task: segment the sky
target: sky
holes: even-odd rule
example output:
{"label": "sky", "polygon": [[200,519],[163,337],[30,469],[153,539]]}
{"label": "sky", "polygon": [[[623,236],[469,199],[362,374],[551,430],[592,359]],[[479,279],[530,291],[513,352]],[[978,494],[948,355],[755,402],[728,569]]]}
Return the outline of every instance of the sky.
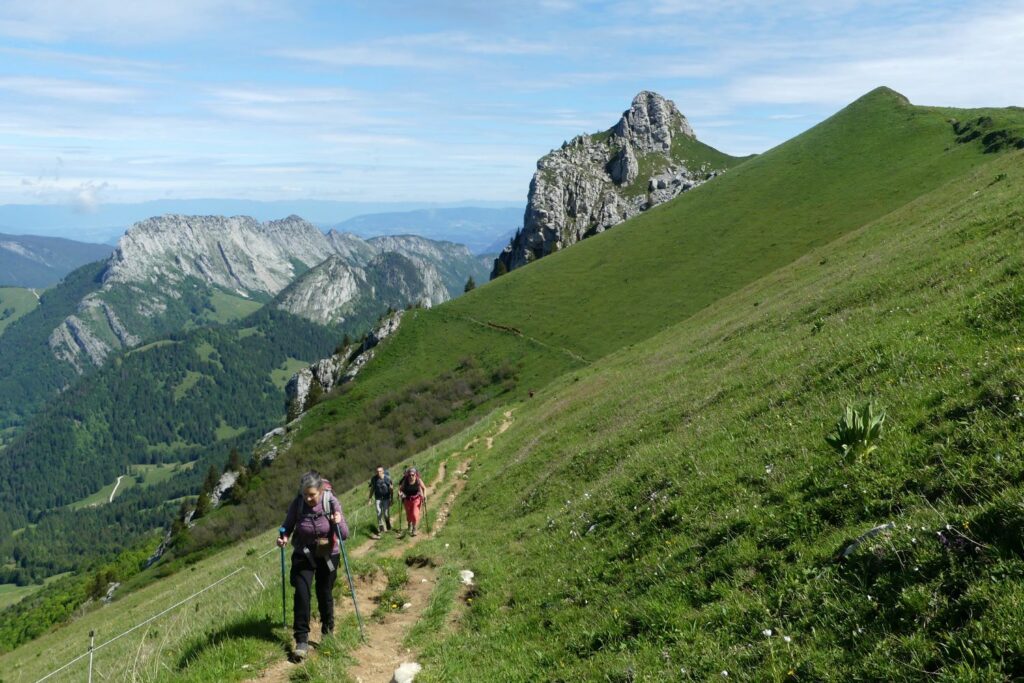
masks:
{"label": "sky", "polygon": [[106,203],[209,197],[267,200],[406,201],[454,202],[471,199],[523,204],[537,159],[577,134],[610,128],[640,90],[654,90],[675,101],[701,140],[733,155],[763,152],[822,120],[872,88],[887,84],[917,103],[960,107],[1024,105],[1024,2],[938,2],[855,0],[648,0],[641,2],[566,0],[307,1],[261,0],[0,0],[0,204],[65,204],[87,213]]}

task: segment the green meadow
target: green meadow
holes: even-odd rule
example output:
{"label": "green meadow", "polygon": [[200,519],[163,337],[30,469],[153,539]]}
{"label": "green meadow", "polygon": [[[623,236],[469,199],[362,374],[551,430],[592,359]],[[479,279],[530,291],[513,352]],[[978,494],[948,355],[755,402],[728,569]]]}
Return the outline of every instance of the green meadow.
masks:
{"label": "green meadow", "polygon": [[38,294],[34,290],[17,287],[0,287],[0,335],[2,335],[8,326],[38,306],[39,300]]}

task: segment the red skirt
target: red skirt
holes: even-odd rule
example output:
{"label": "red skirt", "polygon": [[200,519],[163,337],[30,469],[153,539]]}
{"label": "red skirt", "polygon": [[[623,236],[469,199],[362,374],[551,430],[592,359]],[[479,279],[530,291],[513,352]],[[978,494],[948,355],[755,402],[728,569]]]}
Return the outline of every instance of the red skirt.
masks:
{"label": "red skirt", "polygon": [[404,504],[407,518],[410,524],[418,525],[421,518],[423,497],[419,495],[411,497],[404,498]]}

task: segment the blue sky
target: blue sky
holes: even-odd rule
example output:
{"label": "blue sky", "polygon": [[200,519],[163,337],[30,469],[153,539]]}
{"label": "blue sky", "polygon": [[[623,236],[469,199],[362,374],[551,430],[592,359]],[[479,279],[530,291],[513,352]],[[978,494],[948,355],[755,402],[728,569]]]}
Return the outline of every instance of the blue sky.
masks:
{"label": "blue sky", "polygon": [[18,0],[0,2],[0,203],[69,203],[87,212],[102,203],[171,198],[222,197],[273,200],[308,198],[350,201],[453,201],[469,199],[524,202],[536,159],[576,134],[612,126],[637,91],[651,88],[674,100],[691,122],[699,138],[733,155],[761,152],[804,130],[877,85],[890,85],[917,103],[957,106],[1024,106],[1024,2],[864,2],[648,0],[642,3],[559,0],[285,2],[266,0]]}

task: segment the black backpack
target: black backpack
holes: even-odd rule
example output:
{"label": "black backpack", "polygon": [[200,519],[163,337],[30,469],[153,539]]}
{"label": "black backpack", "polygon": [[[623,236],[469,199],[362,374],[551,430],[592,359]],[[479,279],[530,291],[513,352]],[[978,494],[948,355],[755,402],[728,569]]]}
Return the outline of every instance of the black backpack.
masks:
{"label": "black backpack", "polygon": [[378,478],[376,473],[371,481],[371,486],[373,489],[374,497],[378,499],[391,498],[392,482],[388,470],[385,470],[384,477],[382,478]]}

